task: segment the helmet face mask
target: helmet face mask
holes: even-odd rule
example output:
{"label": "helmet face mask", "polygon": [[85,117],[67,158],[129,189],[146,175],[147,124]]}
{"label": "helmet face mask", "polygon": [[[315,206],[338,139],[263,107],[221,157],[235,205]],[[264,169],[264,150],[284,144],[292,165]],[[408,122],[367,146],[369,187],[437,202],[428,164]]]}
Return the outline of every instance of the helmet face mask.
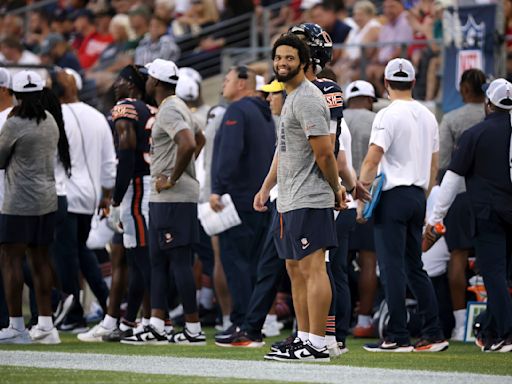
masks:
{"label": "helmet face mask", "polygon": [[314,64],[315,72],[317,73],[325,67],[332,59],[332,41],[328,33],[323,30],[319,25],[312,23],[304,23],[290,27],[289,31],[287,32],[303,38],[303,41],[309,46],[312,64]]}

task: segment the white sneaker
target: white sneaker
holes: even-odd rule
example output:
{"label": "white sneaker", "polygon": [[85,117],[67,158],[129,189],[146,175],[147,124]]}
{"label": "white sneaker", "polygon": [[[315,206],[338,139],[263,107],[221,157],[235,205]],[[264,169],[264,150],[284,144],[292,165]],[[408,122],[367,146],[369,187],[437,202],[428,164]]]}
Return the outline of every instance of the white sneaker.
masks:
{"label": "white sneaker", "polygon": [[110,329],[106,328],[102,325],[102,321],[100,323],[93,327],[86,332],[78,334],[77,337],[80,341],[87,342],[101,342],[103,341],[102,337],[108,335],[112,333],[114,329]]}
{"label": "white sneaker", "polygon": [[453,341],[464,341],[465,331],[465,327],[456,327],[458,328],[454,328],[452,332],[451,337],[450,339]]}
{"label": "white sneaker", "polygon": [[60,344],[61,342],[57,328],[53,327],[49,330],[44,330],[40,328],[36,325],[30,331],[30,336],[34,342],[42,344]]}
{"label": "white sneaker", "polygon": [[327,346],[330,358],[334,358],[339,357],[342,353],[342,352],[337,342],[335,343]]}
{"label": "white sneaker", "polygon": [[29,332],[25,329],[21,331],[14,328],[10,325],[8,328],[4,328],[0,330],[0,344],[31,344],[32,341],[30,337]]}
{"label": "white sneaker", "polygon": [[265,322],[262,329],[262,334],[266,337],[272,337],[279,336],[281,333],[282,325],[280,328],[280,322],[276,321],[265,321]]}

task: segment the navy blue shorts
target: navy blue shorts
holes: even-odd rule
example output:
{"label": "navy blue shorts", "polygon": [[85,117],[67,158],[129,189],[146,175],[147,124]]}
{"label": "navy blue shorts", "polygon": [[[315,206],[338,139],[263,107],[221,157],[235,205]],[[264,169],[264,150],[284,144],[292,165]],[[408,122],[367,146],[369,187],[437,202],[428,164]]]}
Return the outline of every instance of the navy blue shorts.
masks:
{"label": "navy blue shorts", "polygon": [[191,245],[199,241],[199,232],[197,213],[197,203],[159,203],[149,202],[149,227],[150,237],[154,240],[160,251],[164,251],[170,249],[183,246]]}
{"label": "navy blue shorts", "polygon": [[450,252],[454,250],[470,249],[473,248],[472,235],[472,223],[474,222],[468,194],[466,192],[458,194],[447,213],[444,222],[446,229],[445,239]]}
{"label": "navy blue shorts", "polygon": [[322,248],[326,250],[332,249],[338,246],[335,222],[332,208],[317,209],[307,208],[303,208],[279,214],[279,218],[273,228],[274,242],[280,258],[294,260],[299,260],[309,255]]}
{"label": "navy blue shorts", "polygon": [[119,245],[123,245],[123,234],[121,233],[114,233],[114,234],[112,238],[112,244]]}
{"label": "navy blue shorts", "polygon": [[366,251],[375,252],[374,233],[374,227],[373,216],[366,223],[362,224],[357,223],[353,232],[350,233],[349,246],[349,251]]}
{"label": "navy blue shorts", "polygon": [[15,244],[25,244],[29,246],[48,246],[53,242],[55,227],[55,218],[56,212],[52,212],[45,215],[39,216],[27,216],[0,214],[0,244],[8,243]]}

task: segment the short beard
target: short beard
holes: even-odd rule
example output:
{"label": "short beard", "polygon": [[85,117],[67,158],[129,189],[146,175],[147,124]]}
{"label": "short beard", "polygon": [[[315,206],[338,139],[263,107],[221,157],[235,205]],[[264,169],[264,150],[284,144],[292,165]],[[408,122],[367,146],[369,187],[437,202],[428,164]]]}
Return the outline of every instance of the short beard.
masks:
{"label": "short beard", "polygon": [[300,65],[296,68],[297,69],[292,70],[291,69],[287,75],[279,75],[274,66],[274,71],[277,81],[286,83],[287,82],[294,78],[302,69]]}

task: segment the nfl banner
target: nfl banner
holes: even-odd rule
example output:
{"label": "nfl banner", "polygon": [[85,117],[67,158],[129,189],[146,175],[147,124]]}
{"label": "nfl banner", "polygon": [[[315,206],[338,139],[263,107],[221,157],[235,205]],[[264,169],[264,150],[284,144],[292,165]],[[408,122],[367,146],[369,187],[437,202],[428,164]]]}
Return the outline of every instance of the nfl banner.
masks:
{"label": "nfl banner", "polygon": [[466,69],[479,68],[487,74],[494,73],[494,55],[497,45],[495,40],[496,20],[496,4],[486,4],[456,8],[448,8],[444,11],[443,18],[444,61],[443,84],[443,93],[442,108],[445,113],[461,106],[462,100],[458,92],[461,75]]}

